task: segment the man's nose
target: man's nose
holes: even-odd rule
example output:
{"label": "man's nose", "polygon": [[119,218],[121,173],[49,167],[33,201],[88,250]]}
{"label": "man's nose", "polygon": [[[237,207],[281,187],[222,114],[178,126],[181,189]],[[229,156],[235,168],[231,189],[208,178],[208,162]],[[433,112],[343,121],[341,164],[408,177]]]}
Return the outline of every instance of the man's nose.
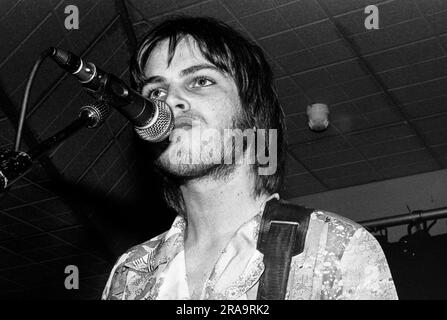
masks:
{"label": "man's nose", "polygon": [[190,110],[190,104],[186,97],[184,92],[180,91],[182,89],[170,88],[167,96],[165,102],[170,106],[174,113],[175,114],[180,112],[184,112]]}

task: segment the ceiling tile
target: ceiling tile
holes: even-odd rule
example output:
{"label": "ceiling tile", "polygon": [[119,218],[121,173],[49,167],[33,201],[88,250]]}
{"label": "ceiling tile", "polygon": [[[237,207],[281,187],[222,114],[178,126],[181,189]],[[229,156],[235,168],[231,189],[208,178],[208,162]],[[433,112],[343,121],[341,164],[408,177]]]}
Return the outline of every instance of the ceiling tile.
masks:
{"label": "ceiling tile", "polygon": [[312,170],[317,170],[327,168],[336,167],[342,165],[361,161],[365,160],[361,154],[355,149],[351,148],[346,150],[341,151],[327,154],[321,156],[308,158],[302,160],[306,167]]}
{"label": "ceiling tile", "polygon": [[44,231],[51,231],[69,226],[71,226],[70,225],[56,217],[51,216],[44,218],[31,221],[33,225],[38,228],[43,230]]}
{"label": "ceiling tile", "polygon": [[433,160],[429,153],[424,149],[416,150],[387,156],[370,160],[370,162],[377,170],[381,170],[385,168],[388,168],[401,166],[405,166],[412,163],[416,163],[425,161],[429,161]]}
{"label": "ceiling tile", "polygon": [[14,6],[19,2],[16,0],[5,0],[2,2],[2,6],[0,8],[0,19],[5,15],[11,10],[15,7]]}
{"label": "ceiling tile", "polygon": [[349,81],[358,78],[367,76],[366,72],[360,63],[359,59],[355,58],[338,63],[327,66],[327,69],[331,74],[335,82],[340,83]]}
{"label": "ceiling tile", "polygon": [[419,131],[421,132],[425,132],[441,130],[445,128],[447,119],[447,111],[446,113],[439,115],[434,116],[425,118],[423,119],[414,121],[414,123]]}
{"label": "ceiling tile", "polygon": [[438,59],[432,60],[409,66],[391,70],[380,74],[379,75],[384,81],[388,88],[395,88],[403,86],[407,86],[419,82],[429,81],[430,80],[447,76],[447,59],[446,57]]}
{"label": "ceiling tile", "polygon": [[42,22],[51,10],[52,6],[48,0],[42,0],[44,1],[20,2],[0,20],[0,30],[2,30],[2,44],[0,47],[0,61],[4,61],[7,56],[35,29],[38,24]]}
{"label": "ceiling tile", "polygon": [[358,162],[325,169],[317,170],[313,172],[322,179],[326,180],[327,179],[331,179],[342,178],[346,176],[353,176],[361,174],[374,174],[371,166],[365,161],[361,161],[363,162]]}
{"label": "ceiling tile", "polygon": [[298,145],[295,145],[290,148],[290,151],[297,157],[302,160],[311,157],[322,155],[333,152],[338,152],[351,149],[351,145],[343,138],[338,136],[339,137],[330,137]]}
{"label": "ceiling tile", "polygon": [[427,116],[438,113],[447,111],[447,95],[437,97],[425,100],[407,104],[402,106],[404,111],[410,118],[414,118]]}
{"label": "ceiling tile", "polygon": [[188,15],[193,16],[206,16],[215,18],[222,21],[227,22],[233,19],[233,15],[218,1],[212,0],[214,1],[208,1],[199,3],[196,5],[190,6],[178,11],[179,13]]}
{"label": "ceiling tile", "polygon": [[321,132],[317,132],[313,131],[308,128],[297,130],[292,130],[287,132],[287,141],[290,146],[297,144],[306,143],[317,139],[321,139],[329,137],[333,137],[338,135],[339,131],[335,130],[331,124],[327,129]]}
{"label": "ceiling tile", "polygon": [[28,264],[30,263],[30,261],[20,256],[6,250],[4,250],[0,248],[0,255],[3,259],[0,259],[0,269],[16,267]]}
{"label": "ceiling tile", "polygon": [[49,213],[49,214],[54,215],[60,214],[66,212],[70,212],[71,208],[66,204],[62,198],[54,198],[44,201],[39,201],[41,202],[35,204],[35,206],[42,210]]}
{"label": "ceiling tile", "polygon": [[23,205],[24,203],[24,201],[15,196],[11,193],[3,193],[1,194],[0,195],[0,205],[1,205],[0,209],[6,209],[14,207],[19,205]]}
{"label": "ceiling tile", "polygon": [[384,27],[392,25],[416,18],[421,17],[420,13],[417,7],[413,1],[403,0],[395,0],[393,1],[388,1],[382,4],[379,4],[378,7],[380,15],[380,27]]}
{"label": "ceiling tile", "polygon": [[430,145],[435,145],[446,144],[447,142],[447,130],[441,130],[439,131],[431,131],[424,134],[424,140]]}
{"label": "ceiling tile", "polygon": [[348,96],[345,93],[342,87],[338,85],[323,88],[319,88],[304,90],[307,95],[313,102],[318,103],[325,103],[329,105],[336,104],[348,100]]}
{"label": "ceiling tile", "polygon": [[14,272],[8,272],[8,279],[12,281],[16,282],[27,287],[39,285],[42,285],[54,279],[55,274],[51,272],[51,271],[44,267],[39,264],[31,264],[33,265],[22,266],[14,269]]}
{"label": "ceiling tile", "polygon": [[[62,171],[64,174],[67,173],[72,177],[79,177],[83,170],[86,169],[89,164],[91,164],[102,151],[112,138],[109,130],[104,127],[100,127],[95,133],[83,149],[74,151],[72,154],[73,156],[72,160],[66,165]],[[54,161],[57,159],[55,155]]]}
{"label": "ceiling tile", "polygon": [[356,185],[360,185],[370,183],[378,180],[375,175],[367,174],[359,174],[357,175],[347,176],[335,179],[327,179],[323,178],[324,183],[331,189],[336,189],[343,188]]}
{"label": "ceiling tile", "polygon": [[348,103],[342,103],[330,106],[330,113],[329,118],[331,122],[345,121],[347,119],[354,116],[360,116],[361,114],[358,108],[352,103],[346,102]]}
{"label": "ceiling tile", "polygon": [[311,47],[319,45],[325,43],[334,41],[340,39],[340,36],[337,30],[330,20],[326,19],[325,20],[306,25],[298,28],[294,29],[306,46]]}
{"label": "ceiling tile", "polygon": [[286,157],[286,162],[285,166],[286,170],[286,175],[289,176],[295,175],[298,174],[307,173],[307,170],[296,160],[291,156],[288,153]]}
{"label": "ceiling tile", "polygon": [[391,41],[389,45],[396,46],[408,43],[430,37],[434,34],[430,29],[430,27],[426,21],[422,18],[418,18],[413,20],[407,21],[390,27],[386,29],[387,32]]}
{"label": "ceiling tile", "polygon": [[[91,10],[85,14],[80,22],[82,26],[82,33],[76,30],[68,32],[67,37],[73,47],[74,51],[78,54],[80,54],[86,50],[92,43],[95,39],[117,15],[116,8],[113,2],[107,1],[99,1]],[[115,22],[119,24],[119,21]]]}
{"label": "ceiling tile", "polygon": [[295,74],[292,77],[300,87],[306,90],[317,88],[321,88],[331,86],[336,84],[331,76],[325,68],[320,68],[312,70]]}
{"label": "ceiling tile", "polygon": [[299,174],[291,176],[287,176],[286,179],[286,188],[294,188],[299,185],[301,184],[305,185],[310,184],[318,184],[318,180],[315,179],[312,175],[308,173],[303,173],[305,174]]}
{"label": "ceiling tile", "polygon": [[283,190],[281,193],[282,198],[286,199],[290,199],[298,197],[322,192],[327,191],[327,188],[319,183],[314,183],[316,184],[300,184],[291,188]]}
{"label": "ceiling tile", "polygon": [[161,2],[156,0],[148,0],[144,1],[134,0],[129,0],[134,8],[135,8],[146,18],[154,17],[171,11],[176,8],[176,2],[173,0],[169,0]]}
{"label": "ceiling tile", "polygon": [[42,232],[38,229],[30,225],[23,223],[15,223],[17,224],[12,224],[2,227],[1,226],[1,230],[7,232],[11,234],[15,237],[21,237],[39,234]]}
{"label": "ceiling tile", "polygon": [[366,16],[364,12],[364,8],[357,10],[335,17],[335,22],[336,20],[337,25],[345,36],[350,36],[367,31],[365,27],[365,18]]}
{"label": "ceiling tile", "polygon": [[280,102],[286,116],[291,114],[300,113],[306,112],[306,109],[310,102],[304,95],[300,94],[298,95],[291,96],[285,97],[279,97]]}
{"label": "ceiling tile", "polygon": [[[2,212],[0,212],[0,226],[5,226],[11,224],[19,223],[20,221],[12,217],[7,215],[7,213]],[[6,210],[4,211],[6,212]]]}
{"label": "ceiling tile", "polygon": [[373,71],[377,73],[380,72],[399,67],[405,65],[402,54],[399,49],[393,48],[395,49],[384,50],[386,51],[380,51],[376,53],[365,55],[364,58],[369,64]]}
{"label": "ceiling tile", "polygon": [[126,170],[126,165],[124,161],[115,161],[107,172],[101,180],[100,182],[101,184],[101,189],[105,191],[107,194],[113,188],[115,184],[119,182],[120,178],[122,177]]}
{"label": "ceiling tile", "polygon": [[418,76],[413,70],[413,66],[405,66],[394,69],[380,73],[378,73],[379,78],[382,80],[387,89],[391,89],[410,85],[418,82]]}
{"label": "ceiling tile", "polygon": [[392,42],[389,37],[386,29],[378,29],[374,30],[352,36],[351,39],[358,49],[360,54],[366,54],[375,52],[387,49],[392,46]]}
{"label": "ceiling tile", "polygon": [[[61,101],[63,101],[65,106],[77,96],[81,89],[77,80],[72,77],[66,77],[51,93],[48,99],[33,113],[28,113],[27,120],[29,121],[29,125],[37,132],[41,135],[51,124],[54,121],[55,117],[59,115],[61,110]],[[29,111],[33,111],[31,107]]]}
{"label": "ceiling tile", "polygon": [[14,239],[14,235],[12,233],[8,232],[5,231],[0,229],[0,241],[11,240],[9,239]]}
{"label": "ceiling tile", "polygon": [[289,27],[295,27],[305,25],[312,22],[323,19],[327,18],[324,12],[318,4],[316,0],[308,0],[306,1],[298,1],[282,6],[277,9]]}
{"label": "ceiling tile", "polygon": [[262,48],[268,52],[271,57],[276,57],[296,51],[302,50],[305,46],[297,36],[295,32],[290,30],[264,38],[262,38],[259,42]]}
{"label": "ceiling tile", "polygon": [[429,38],[431,39],[426,39],[401,47],[397,49],[404,59],[405,59],[406,63],[411,64],[420,62],[443,56],[444,54],[443,50],[439,43],[439,41],[435,38]]}
{"label": "ceiling tile", "polygon": [[447,22],[446,24],[447,18],[447,10],[440,12],[433,15],[427,16],[426,19],[428,20],[436,34],[441,34],[447,32]]}
{"label": "ceiling tile", "polygon": [[387,109],[392,106],[391,104],[383,93],[378,93],[380,94],[376,94],[370,95],[366,97],[362,97],[353,101],[362,113],[368,113],[377,111],[383,109]]}
{"label": "ceiling tile", "polygon": [[4,139],[7,141],[11,141],[11,142],[15,141],[16,134],[15,127],[10,121],[9,119],[2,119],[4,120],[0,120],[0,126],[3,139]]}
{"label": "ceiling tile", "polygon": [[384,168],[379,171],[382,176],[387,179],[396,178],[400,177],[413,175],[425,172],[434,171],[440,169],[438,164],[434,160],[428,159],[428,160],[421,162],[408,164],[400,166],[396,166],[389,168]]}
{"label": "ceiling tile", "polygon": [[97,172],[98,176],[100,179],[105,175],[107,171],[113,164],[117,159],[121,158],[121,154],[117,144],[116,145],[115,143],[110,145],[108,149],[102,154],[100,158],[94,165],[95,172]]}
{"label": "ceiling tile", "polygon": [[367,127],[374,127],[378,126],[387,125],[393,123],[401,122],[405,120],[396,108],[390,108],[388,109],[383,109],[373,112],[365,114],[363,116],[366,120],[368,124]]}
{"label": "ceiling tile", "polygon": [[[267,10],[269,11],[264,11],[257,14],[246,17],[240,19],[240,21],[244,26],[255,38],[259,38],[267,36],[284,30],[289,28],[277,10]],[[265,24],[267,20],[269,23]]]}
{"label": "ceiling tile", "polygon": [[[54,27],[58,23],[54,15],[49,15],[44,22],[35,29],[33,35],[24,40],[17,49],[17,51],[7,60],[1,61],[0,76],[4,89],[8,92],[12,92],[17,89],[20,84],[27,80],[30,71],[35,61],[40,56],[41,52],[51,46],[60,46],[63,36],[61,29]],[[46,84],[45,88],[63,74],[63,70],[53,65],[46,65],[46,68],[42,68],[39,73],[39,82]],[[36,88],[33,88],[33,93],[36,94]],[[37,89],[39,93],[41,88]]]}
{"label": "ceiling tile", "polygon": [[359,98],[363,96],[369,95],[380,92],[380,87],[376,83],[372,77],[366,77],[358,79],[352,81],[346,82],[341,85],[348,96],[352,99]]}
{"label": "ceiling tile", "polygon": [[447,143],[445,143],[440,145],[434,146],[433,147],[433,151],[438,155],[444,158],[444,161],[447,160]]}
{"label": "ceiling tile", "polygon": [[398,139],[412,136],[414,134],[407,125],[401,124],[386,127],[368,130],[364,132],[358,133],[354,133],[346,135],[347,140],[355,146],[360,147],[377,143],[383,142],[394,139]]}
{"label": "ceiling tile", "polygon": [[332,42],[328,43],[309,49],[314,56],[317,61],[319,61],[320,65],[334,63],[342,60],[351,58],[355,56],[355,54],[349,46],[344,40],[339,40]]}
{"label": "ceiling tile", "polygon": [[379,143],[366,145],[364,146],[360,146],[361,151],[365,157],[370,158],[382,157],[384,156],[423,148],[422,144],[419,137],[414,136],[410,136],[399,139],[389,140]]}
{"label": "ceiling tile", "polygon": [[329,12],[333,15],[338,15],[346,12],[349,11],[357,9],[362,9],[369,5],[379,2],[378,0],[342,0],[344,1],[336,0],[326,0],[323,2]]}
{"label": "ceiling tile", "polygon": [[116,136],[122,129],[123,131],[124,126],[129,125],[130,122],[119,112],[114,109],[113,108],[110,115],[107,119],[106,122],[109,127],[110,127],[112,134]]}
{"label": "ceiling tile", "polygon": [[224,3],[230,10],[234,15],[240,18],[246,16],[251,15],[263,10],[272,9],[275,7],[275,0],[226,0]]}
{"label": "ceiling tile", "polygon": [[436,13],[440,11],[447,10],[447,3],[443,0],[414,0],[414,1],[417,5],[422,13],[425,15],[431,15]]}
{"label": "ceiling tile", "polygon": [[23,186],[15,188],[14,185],[10,192],[14,194],[17,198],[19,198],[28,203],[40,200],[44,200],[50,198],[55,197],[55,194],[37,185],[30,184]]}
{"label": "ceiling tile", "polygon": [[18,208],[7,210],[4,211],[8,213],[8,214],[17,218],[28,222],[31,221],[43,218],[48,217],[48,213],[32,205],[28,205],[26,206],[22,206]]}
{"label": "ceiling tile", "polygon": [[430,98],[430,96],[427,92],[427,91],[423,86],[419,84],[414,84],[416,85],[412,85],[389,90],[389,91],[395,98],[401,104],[405,104],[416,101]]}
{"label": "ceiling tile", "polygon": [[287,72],[280,66],[276,60],[270,60],[268,62],[273,72],[275,78],[283,77],[283,76],[287,75]]}
{"label": "ceiling tile", "polygon": [[292,74],[300,72],[311,69],[320,65],[320,63],[312,53],[308,50],[301,50],[303,51],[296,52],[288,55],[282,56],[277,58],[277,60],[280,65],[288,74]]}
{"label": "ceiling tile", "polygon": [[340,133],[346,134],[353,131],[356,131],[371,127],[365,118],[366,117],[355,115],[349,115],[349,116],[341,118],[336,119],[331,122],[331,126],[335,127],[337,130],[337,132],[342,132]]}
{"label": "ceiling tile", "polygon": [[447,77],[442,77],[444,78],[434,79],[429,81],[423,82],[421,84],[426,93],[427,98],[432,97],[443,95],[446,93],[447,83]]}
{"label": "ceiling tile", "polygon": [[302,93],[302,91],[290,77],[285,77],[276,80],[276,87],[278,95],[278,96],[283,97],[293,96]]}
{"label": "ceiling tile", "polygon": [[287,130],[296,130],[303,129],[307,128],[308,124],[308,118],[306,114],[305,113],[301,113],[299,114],[295,114],[289,115],[285,117],[286,122]]}

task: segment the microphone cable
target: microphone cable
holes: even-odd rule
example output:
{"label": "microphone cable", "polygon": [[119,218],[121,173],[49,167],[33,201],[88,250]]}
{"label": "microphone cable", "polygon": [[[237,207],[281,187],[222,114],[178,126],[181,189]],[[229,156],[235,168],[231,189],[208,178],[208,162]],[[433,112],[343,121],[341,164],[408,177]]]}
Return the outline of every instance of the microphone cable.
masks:
{"label": "microphone cable", "polygon": [[50,56],[52,52],[51,48],[43,51],[35,62],[35,63],[29,75],[28,79],[24,93],[21,106],[21,110],[18,125],[15,143],[14,151],[18,152],[20,148],[22,131],[23,131],[23,127],[26,115],[26,113],[30,92],[36,74],[41,65],[46,58]]}

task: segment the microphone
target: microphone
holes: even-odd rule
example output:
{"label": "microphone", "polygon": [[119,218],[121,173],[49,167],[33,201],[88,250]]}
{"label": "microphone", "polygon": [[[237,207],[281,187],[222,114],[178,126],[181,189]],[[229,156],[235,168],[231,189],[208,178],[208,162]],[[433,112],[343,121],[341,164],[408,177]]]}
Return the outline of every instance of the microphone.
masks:
{"label": "microphone", "polygon": [[79,57],[68,51],[52,47],[50,49],[50,57],[61,67],[79,80],[88,93],[114,107],[132,123],[136,132],[142,139],[153,143],[160,142],[168,138],[174,126],[174,118],[171,109],[165,102],[158,100],[146,99],[127,85],[120,79],[111,73],[107,73],[96,67],[94,63],[84,61]]}

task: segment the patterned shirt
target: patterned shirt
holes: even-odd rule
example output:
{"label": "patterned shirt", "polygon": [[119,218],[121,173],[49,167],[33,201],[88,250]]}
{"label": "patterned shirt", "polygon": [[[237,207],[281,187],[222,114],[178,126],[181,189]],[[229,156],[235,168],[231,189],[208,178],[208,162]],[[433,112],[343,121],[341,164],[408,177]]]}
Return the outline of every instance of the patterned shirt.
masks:
{"label": "patterned shirt", "polygon": [[[376,239],[362,227],[349,219],[324,211],[316,210],[311,214],[303,252],[292,258],[286,294],[286,299],[300,300],[319,299],[397,299],[397,295],[385,255]],[[191,299],[187,282],[184,249],[184,240],[187,221],[184,217],[177,215],[170,230],[146,242],[132,248],[120,256],[112,270],[102,295],[102,299],[126,300],[153,299],[173,300],[178,299]],[[264,270],[263,255],[256,248],[258,234],[264,206],[261,211],[239,228],[220,255],[203,287],[200,299],[252,300],[256,299],[259,280]]]}

